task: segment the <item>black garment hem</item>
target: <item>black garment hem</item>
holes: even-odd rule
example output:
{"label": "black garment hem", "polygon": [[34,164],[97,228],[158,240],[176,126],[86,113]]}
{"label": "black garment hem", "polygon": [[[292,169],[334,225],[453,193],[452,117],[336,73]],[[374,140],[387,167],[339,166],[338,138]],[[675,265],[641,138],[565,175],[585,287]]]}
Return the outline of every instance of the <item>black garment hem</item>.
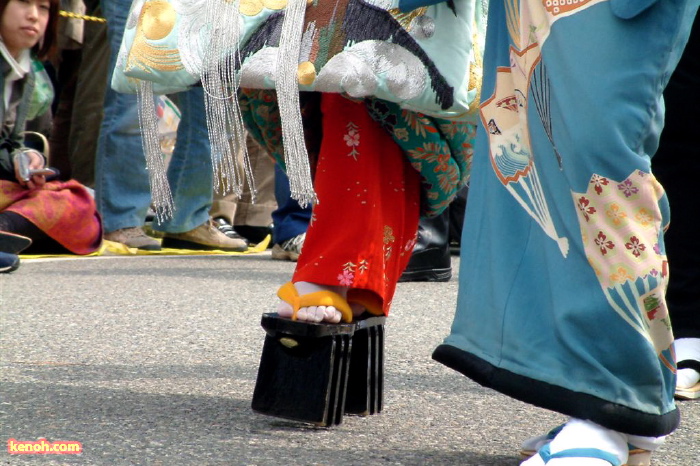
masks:
{"label": "black garment hem", "polygon": [[[693,325],[688,325],[681,329],[677,329],[677,320],[673,320],[673,329],[674,337],[676,340],[684,338],[700,338],[700,327],[694,329]],[[694,309],[693,313],[688,312],[688,315],[700,316],[700,308],[695,311]]]}
{"label": "black garment hem", "polygon": [[699,372],[700,372],[700,361],[689,359],[690,360],[685,360],[679,361],[677,365],[678,369],[693,369]]}
{"label": "black garment hem", "polygon": [[669,434],[679,426],[680,414],[677,408],[670,412],[662,415],[652,415],[593,396],[577,392],[520,375],[495,366],[472,354],[450,345],[443,344],[437,347],[433,353],[433,359],[465,375],[481,385],[493,389],[518,400],[572,417],[589,420],[615,431],[635,435],[656,437]]}

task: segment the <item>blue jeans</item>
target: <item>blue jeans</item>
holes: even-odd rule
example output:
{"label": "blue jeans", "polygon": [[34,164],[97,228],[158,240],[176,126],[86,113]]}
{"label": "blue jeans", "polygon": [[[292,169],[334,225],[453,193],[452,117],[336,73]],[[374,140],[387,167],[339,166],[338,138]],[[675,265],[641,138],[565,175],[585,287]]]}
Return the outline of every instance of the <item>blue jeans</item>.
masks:
{"label": "blue jeans", "polygon": [[[151,202],[149,180],[138,121],[137,99],[135,95],[117,93],[110,88],[111,76],[110,72],[105,95],[104,116],[97,145],[95,186],[97,207],[103,219],[105,232],[109,232],[123,228],[142,226]],[[205,222],[208,218],[212,201],[213,187],[212,165],[206,125],[202,88],[194,88],[176,96],[175,100],[180,109],[182,116],[178,129],[176,146],[167,173],[175,205],[173,217],[153,227],[159,230],[174,233],[188,231]],[[114,69],[131,2],[127,0],[102,1],[101,6],[108,25],[108,39],[111,53],[110,70]]]}
{"label": "blue jeans", "polygon": [[275,164],[275,197],[277,201],[278,207],[272,214],[273,224],[273,239],[274,243],[280,243],[306,232],[311,218],[312,210],[310,205],[306,208],[302,208],[297,201],[291,198],[288,177],[278,164]]}

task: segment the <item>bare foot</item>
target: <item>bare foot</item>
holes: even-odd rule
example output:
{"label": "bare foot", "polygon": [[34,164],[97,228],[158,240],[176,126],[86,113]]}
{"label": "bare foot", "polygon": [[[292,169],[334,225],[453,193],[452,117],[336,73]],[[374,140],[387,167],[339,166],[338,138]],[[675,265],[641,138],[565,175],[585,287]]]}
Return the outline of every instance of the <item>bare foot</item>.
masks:
{"label": "bare foot", "polygon": [[[333,306],[309,306],[307,307],[300,307],[296,315],[296,319],[300,321],[317,323],[321,322],[338,323],[342,320],[342,312]],[[306,282],[295,282],[294,286],[300,296],[320,291],[330,291],[339,295],[343,298],[347,298],[347,287],[318,285],[314,283]],[[283,317],[287,317],[291,318],[293,315],[293,310],[292,305],[284,301],[280,301],[278,308],[278,314]],[[353,316],[356,312],[353,306]]]}

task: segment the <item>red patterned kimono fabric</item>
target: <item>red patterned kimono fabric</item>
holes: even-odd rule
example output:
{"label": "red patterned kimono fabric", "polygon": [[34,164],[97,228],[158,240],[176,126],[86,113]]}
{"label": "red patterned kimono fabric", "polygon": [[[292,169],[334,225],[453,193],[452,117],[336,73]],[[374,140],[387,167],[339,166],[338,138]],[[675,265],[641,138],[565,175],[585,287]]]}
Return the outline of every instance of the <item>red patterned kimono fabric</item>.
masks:
{"label": "red patterned kimono fabric", "polygon": [[384,129],[369,116],[364,104],[351,101],[337,94],[323,94],[321,105],[323,134],[314,183],[319,202],[314,208],[312,218],[292,282],[305,281],[325,285],[350,287],[348,301],[370,300],[380,305],[385,315],[388,313],[398,280],[409,260],[416,240],[420,207],[420,175],[407,161],[402,151]]}
{"label": "red patterned kimono fabric", "polygon": [[88,191],[79,183],[73,180],[66,182],[53,181],[46,183],[43,189],[27,190],[17,183],[0,180],[0,211],[13,212],[24,217],[61,245],[73,253],[81,255],[89,254],[97,250],[101,244],[102,230],[100,219],[96,211],[95,203]]}

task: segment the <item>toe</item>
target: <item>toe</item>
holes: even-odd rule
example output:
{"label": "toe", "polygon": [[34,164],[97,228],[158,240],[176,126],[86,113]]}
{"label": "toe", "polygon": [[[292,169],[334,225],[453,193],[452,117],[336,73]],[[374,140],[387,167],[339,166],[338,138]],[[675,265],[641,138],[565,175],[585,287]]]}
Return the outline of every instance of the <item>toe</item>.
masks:
{"label": "toe", "polygon": [[309,319],[307,320],[317,323],[323,321],[324,315],[325,306],[310,306],[308,309],[308,313]]}
{"label": "toe", "polygon": [[325,308],[323,320],[330,323],[339,323],[342,317],[342,313],[332,306],[329,306]]}
{"label": "toe", "polygon": [[297,314],[297,318],[301,321],[317,323],[322,321],[323,313],[318,306],[301,307]]}
{"label": "toe", "polygon": [[296,316],[298,321],[303,321],[305,322],[310,321],[309,308],[307,307],[301,307],[297,312]]}
{"label": "toe", "polygon": [[297,320],[301,321],[317,323],[325,322],[328,323],[340,323],[343,314],[334,307],[332,306],[309,306],[300,308],[297,314]]}
{"label": "toe", "polygon": [[283,301],[282,301],[278,304],[277,311],[280,317],[291,317],[293,313],[293,308],[287,303]]}

